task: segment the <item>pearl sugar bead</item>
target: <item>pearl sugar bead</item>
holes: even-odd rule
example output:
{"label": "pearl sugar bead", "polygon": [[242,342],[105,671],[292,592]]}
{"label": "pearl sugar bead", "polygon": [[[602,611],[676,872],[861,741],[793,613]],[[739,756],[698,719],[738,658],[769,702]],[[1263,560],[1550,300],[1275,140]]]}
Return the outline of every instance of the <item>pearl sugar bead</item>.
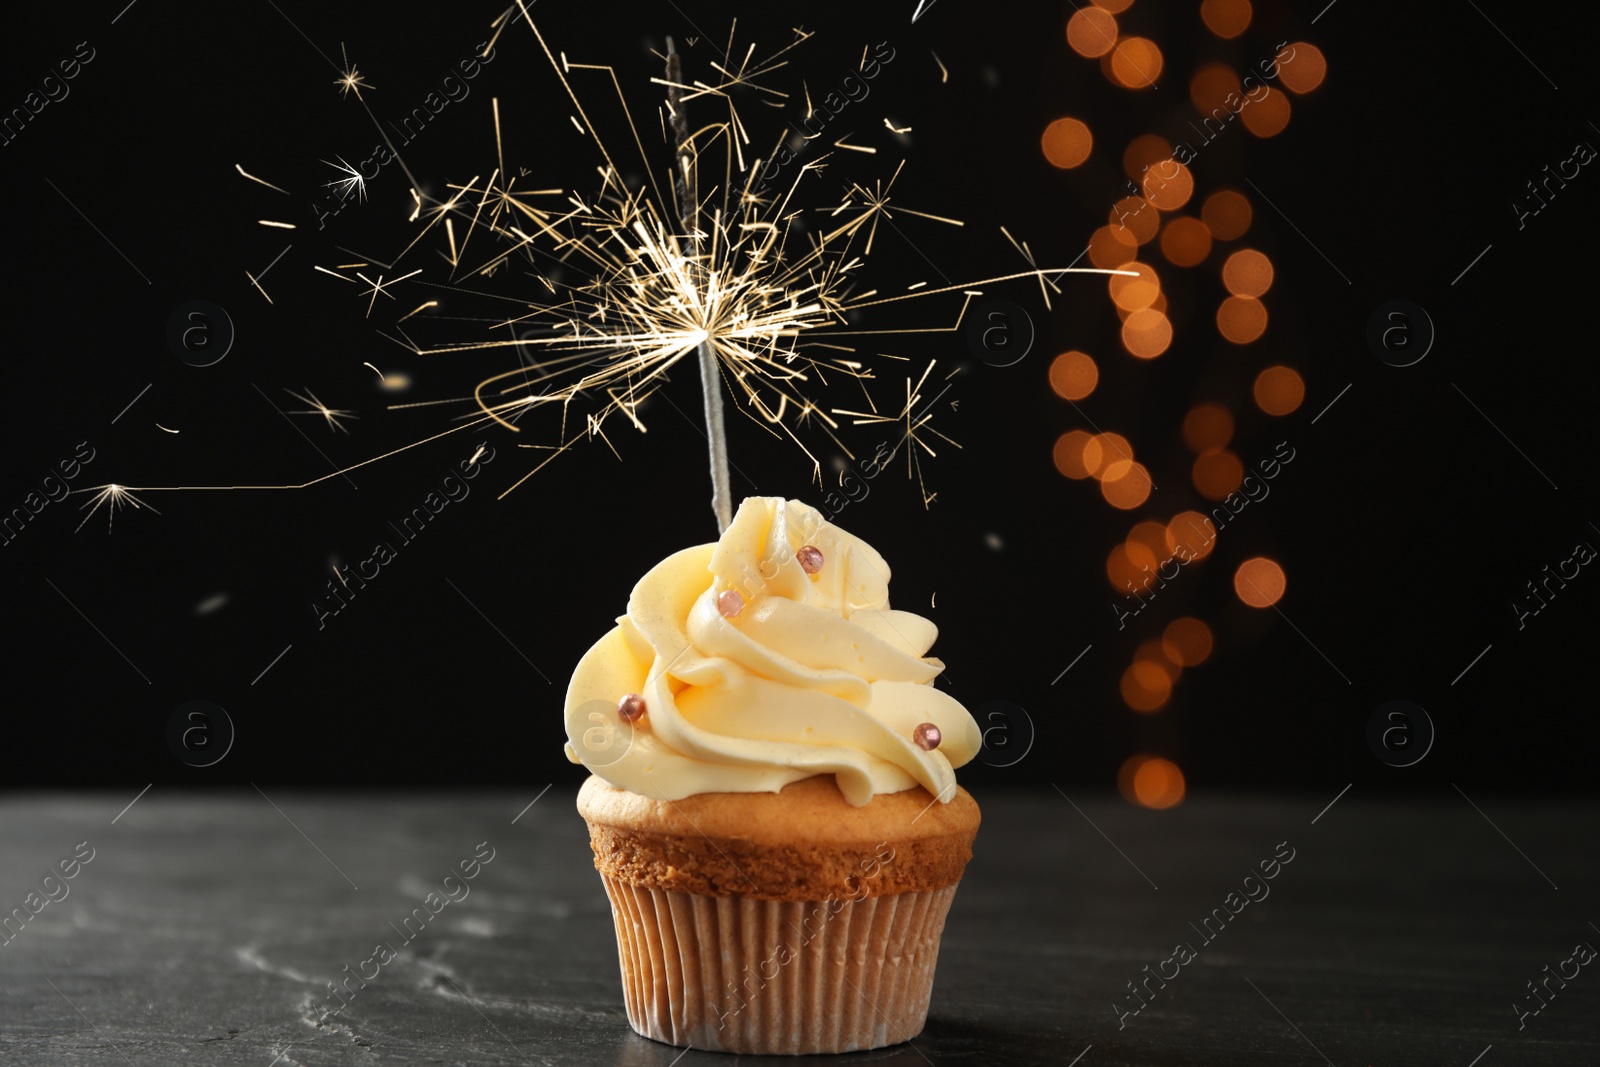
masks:
{"label": "pearl sugar bead", "polygon": [[625,722],[632,723],[643,717],[646,712],[646,705],[641,695],[630,693],[620,699],[617,706],[617,712],[620,719]]}
{"label": "pearl sugar bead", "polygon": [[937,748],[941,742],[942,736],[940,729],[933,723],[925,722],[916,726],[911,734],[916,745],[926,751],[931,751]]}
{"label": "pearl sugar bead", "polygon": [[802,568],[809,575],[817,574],[822,569],[824,562],[824,554],[814,546],[806,545],[797,550],[796,557]]}
{"label": "pearl sugar bead", "polygon": [[733,618],[740,614],[745,605],[744,599],[738,591],[730,589],[722,592],[717,598],[717,606],[721,615],[727,618]]}

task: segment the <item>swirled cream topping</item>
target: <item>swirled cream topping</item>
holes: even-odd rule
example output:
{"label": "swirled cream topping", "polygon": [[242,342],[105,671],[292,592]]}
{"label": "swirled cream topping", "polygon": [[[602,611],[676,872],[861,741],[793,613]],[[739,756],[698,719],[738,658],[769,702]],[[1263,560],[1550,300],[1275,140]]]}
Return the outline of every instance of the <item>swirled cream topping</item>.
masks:
{"label": "swirled cream topping", "polygon": [[[828,522],[813,507],[779,498],[748,498],[719,542],[678,551],[651,569],[634,587],[625,616],[585,654],[574,672],[566,697],[567,756],[614,785],[654,799],[676,799],[706,792],[776,792],[791,781],[831,773],[850,804],[865,805],[874,796],[920,785],[944,803],[956,796],[954,770],[972,759],[982,742],[978,726],[962,704],[932,686],[944,664],[926,655],[938,632],[924,617],[888,608],[889,568],[875,549]],[[645,713],[630,724],[620,717],[617,703],[631,693],[643,698]],[[915,730],[929,722],[942,734],[938,748],[926,751],[915,742]],[[822,552],[821,569],[809,574],[796,555],[806,545]],[[718,607],[736,592],[744,605],[730,618]]]}

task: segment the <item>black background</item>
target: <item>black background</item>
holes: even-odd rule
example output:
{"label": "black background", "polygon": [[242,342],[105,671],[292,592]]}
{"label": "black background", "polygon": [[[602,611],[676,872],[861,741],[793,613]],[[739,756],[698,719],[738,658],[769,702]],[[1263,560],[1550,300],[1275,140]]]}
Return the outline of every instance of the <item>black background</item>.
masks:
{"label": "black background", "polygon": [[[1162,44],[1167,68],[1152,93],[1117,89],[1063,41],[1070,4],[992,6],[941,0],[913,26],[911,2],[748,9],[728,3],[541,3],[532,12],[553,51],[616,68],[656,167],[667,166],[656,121],[658,50],[670,32],[702,74],[738,15],[738,48],[787,44],[795,25],[815,32],[774,84],[824,86],[844,76],[869,41],[896,48],[869,98],[835,121],[879,156],[843,158],[823,189],[908,159],[895,202],[966,221],[960,230],[907,218],[881,235],[873,269],[888,288],[943,274],[959,282],[1025,269],[998,227],[1027,239],[1041,266],[1066,266],[1122,192],[1121,146],[1146,131],[1188,140],[1187,73],[1206,58],[1253,66],[1284,40],[1312,41],[1329,57],[1329,76],[1270,141],[1231,128],[1194,163],[1199,192],[1242,187],[1256,208],[1249,244],[1276,264],[1267,336],[1241,349],[1215,337],[1221,253],[1189,272],[1157,262],[1179,331],[1171,351],[1149,364],[1119,354],[1116,314],[1100,280],[1068,277],[1050,312],[1027,281],[985,290],[1025,305],[1040,332],[1033,354],[1007,369],[978,363],[955,334],[895,340],[912,365],[964,366],[938,424],[960,443],[927,465],[931,508],[901,471],[884,475],[837,520],[882,550],[895,570],[894,603],[935,620],[950,691],[974,710],[998,698],[1026,708],[1038,738],[1020,763],[964,770],[964,785],[1113,783],[1121,761],[1141,750],[1175,758],[1195,791],[1238,785],[1556,791],[1593,789],[1593,624],[1600,581],[1583,573],[1520,632],[1510,601],[1582,539],[1598,544],[1590,428],[1592,249],[1598,181],[1585,170],[1520,231],[1511,201],[1581,140],[1596,144],[1589,45],[1550,13],[1491,11],[1514,45],[1471,6],[1428,14],[1337,4],[1323,13],[1264,2],[1243,38],[1216,41],[1190,5],[1138,3],[1121,22]],[[634,580],[668,552],[713,537],[696,376],[688,365],[644,412],[648,437],[612,423],[612,443],[580,446],[498,501],[536,459],[506,432],[454,436],[299,491],[141,493],[159,512],[98,513],[76,532],[86,494],[51,504],[1,551],[6,786],[167,784],[506,785],[577,779],[562,757],[561,697],[573,663],[622,610]],[[0,154],[5,224],[5,447],[0,506],[9,513],[82,440],[97,454],[73,487],[299,483],[447,429],[471,404],[390,412],[387,403],[460,397],[500,362],[421,360],[375,332],[436,292],[407,282],[375,307],[311,266],[393,255],[409,240],[407,180],[393,164],[320,232],[312,206],[334,159],[364,160],[378,139],[369,116],[334,87],[344,43],[379,120],[398,119],[489,36],[494,4],[197,5],[140,0],[7,16],[0,103],[9,111],[85,39],[95,59]],[[508,154],[538,184],[592,191],[595,162],[533,37],[521,25],[500,41],[494,62],[401,153],[430,196],[495,166],[489,97],[500,97]],[[1102,562],[1135,520],[1197,506],[1178,424],[1196,401],[1224,401],[1239,416],[1234,448],[1248,464],[1290,441],[1297,459],[1146,614],[1119,633]],[[1084,421],[1047,386],[1049,358],[1068,346],[1095,353],[1103,378],[1083,413],[1130,438],[1160,487],[1140,513],[1120,513],[1052,468],[1052,442]],[[311,608],[337,560],[357,559],[483,439],[497,449],[482,478],[322,631]],[[1183,612],[1209,621],[1218,649],[1151,718],[1126,710],[1116,685],[1137,644]],[[821,500],[803,455],[733,415],[737,491]],[[1428,759],[1403,771],[1382,765],[1364,740],[1371,710],[1395,697],[1426,707],[1439,733]],[[197,697],[225,706],[239,733],[228,759],[204,770],[184,766],[166,747],[167,716]],[[1403,370],[1380,363],[1364,341],[1369,314],[1395,297],[1423,305],[1439,331],[1428,359]],[[186,367],[165,344],[167,316],[191,298],[224,305],[238,333],[231,354],[211,368]],[[1241,607],[1230,588],[1236,562],[1264,552],[1290,576],[1280,613]],[[1273,361],[1299,367],[1309,391],[1299,412],[1273,420],[1250,405],[1249,382]],[[1041,158],[1039,131],[1063,113],[1087,120],[1098,140],[1089,164],[1064,173]],[[274,412],[307,386],[332,406],[360,411],[349,437]],[[785,114],[740,100],[760,152]],[[406,394],[384,394],[365,360],[414,380]],[[239,177],[235,164],[292,192],[287,197]],[[927,320],[948,323],[956,307],[928,301]],[[914,132],[901,143],[882,129],[885,115]],[[595,122],[625,144],[619,114]]]}

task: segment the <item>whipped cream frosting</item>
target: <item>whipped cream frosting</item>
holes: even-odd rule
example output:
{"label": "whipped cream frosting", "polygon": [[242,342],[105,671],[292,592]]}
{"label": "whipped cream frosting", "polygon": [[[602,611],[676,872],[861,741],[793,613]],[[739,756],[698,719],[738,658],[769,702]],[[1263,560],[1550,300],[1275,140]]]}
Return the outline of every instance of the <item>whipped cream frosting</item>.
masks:
{"label": "whipped cream frosting", "polygon": [[[930,620],[888,607],[889,567],[875,550],[804,504],[778,498],[747,498],[719,542],[678,551],[651,569],[634,587],[624,617],[582,657],[570,682],[565,705],[568,757],[614,785],[653,799],[677,799],[706,792],[776,792],[790,781],[830,773],[851,805],[920,785],[944,803],[956,796],[954,769],[973,759],[981,743],[980,729],[964,706],[932,685],[944,664],[926,655],[938,632]],[[621,719],[616,704],[628,693],[642,696],[646,713],[632,724]],[[922,750],[912,736],[921,722],[937,726],[943,738],[936,750]],[[807,544],[821,551],[824,563],[816,574],[808,574],[795,553]],[[728,618],[719,610],[719,598],[731,589],[743,599],[742,611]]]}

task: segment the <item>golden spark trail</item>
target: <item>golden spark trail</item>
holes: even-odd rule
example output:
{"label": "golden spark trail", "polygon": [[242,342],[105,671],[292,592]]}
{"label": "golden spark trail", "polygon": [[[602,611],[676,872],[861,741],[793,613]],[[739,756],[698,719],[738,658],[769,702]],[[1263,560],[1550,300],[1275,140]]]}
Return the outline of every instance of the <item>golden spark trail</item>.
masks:
{"label": "golden spark trail", "polygon": [[[832,165],[872,166],[874,146],[854,143],[793,165],[786,183],[771,189],[762,178],[787,164],[786,128],[768,151],[755,150],[736,96],[792,107],[802,98],[769,84],[810,34],[801,31],[770,55],[735,48],[734,36],[708,79],[691,78],[682,71],[684,57],[669,46],[667,78],[651,78],[652,92],[668,91],[659,149],[647,150],[615,67],[558,58],[520,0],[497,19],[488,49],[511,46],[513,21],[523,21],[566,99],[582,145],[593,147],[595,188],[527,188],[495,96],[485,118],[494,138],[484,172],[433,197],[412,181],[414,232],[390,261],[358,251],[338,271],[377,264],[376,280],[358,271],[365,316],[378,317],[377,298],[403,299],[400,289],[423,286],[458,300],[489,302],[481,333],[463,337],[457,311],[448,319],[419,313],[440,307],[439,299],[408,299],[381,333],[419,358],[516,360],[481,376],[470,397],[433,403],[470,403],[475,413],[457,426],[299,485],[167,486],[138,489],[302,489],[469,428],[492,425],[522,434],[529,416],[549,408],[555,431],[548,455],[501,494],[502,498],[567,449],[598,437],[615,450],[604,425],[616,416],[643,433],[642,407],[683,360],[699,358],[709,407],[720,404],[723,389],[750,423],[801,448],[821,486],[821,463],[800,433],[820,433],[852,461],[849,427],[894,423],[908,454],[908,473],[921,483],[920,457],[934,457],[934,440],[956,443],[934,426],[933,402],[923,402],[935,359],[918,376],[905,376],[904,397],[882,407],[872,398],[882,366],[909,363],[911,356],[878,348],[895,335],[924,350],[926,335],[958,333],[972,302],[991,286],[1032,279],[1046,302],[1064,274],[1137,274],[1096,268],[1039,268],[1028,245],[1002,232],[1030,269],[963,282],[930,286],[925,280],[881,278],[874,250],[890,231],[910,243],[898,220],[961,228],[963,221],[904,206],[893,193],[905,161],[884,180],[847,181],[839,195],[818,195],[824,171]],[[598,76],[621,108],[626,154],[617,153],[573,82]],[[930,323],[926,313],[905,323],[877,322],[909,301],[940,301],[949,306]],[[823,402],[836,377],[865,396],[865,413]],[[359,73],[349,66],[338,84],[370,114]],[[696,100],[715,101],[721,114],[697,127],[685,107]],[[302,397],[335,430],[341,413]],[[97,507],[129,489],[112,485],[91,501]],[[347,283],[356,280],[318,265],[315,269]],[[420,344],[398,324],[429,336]]]}

